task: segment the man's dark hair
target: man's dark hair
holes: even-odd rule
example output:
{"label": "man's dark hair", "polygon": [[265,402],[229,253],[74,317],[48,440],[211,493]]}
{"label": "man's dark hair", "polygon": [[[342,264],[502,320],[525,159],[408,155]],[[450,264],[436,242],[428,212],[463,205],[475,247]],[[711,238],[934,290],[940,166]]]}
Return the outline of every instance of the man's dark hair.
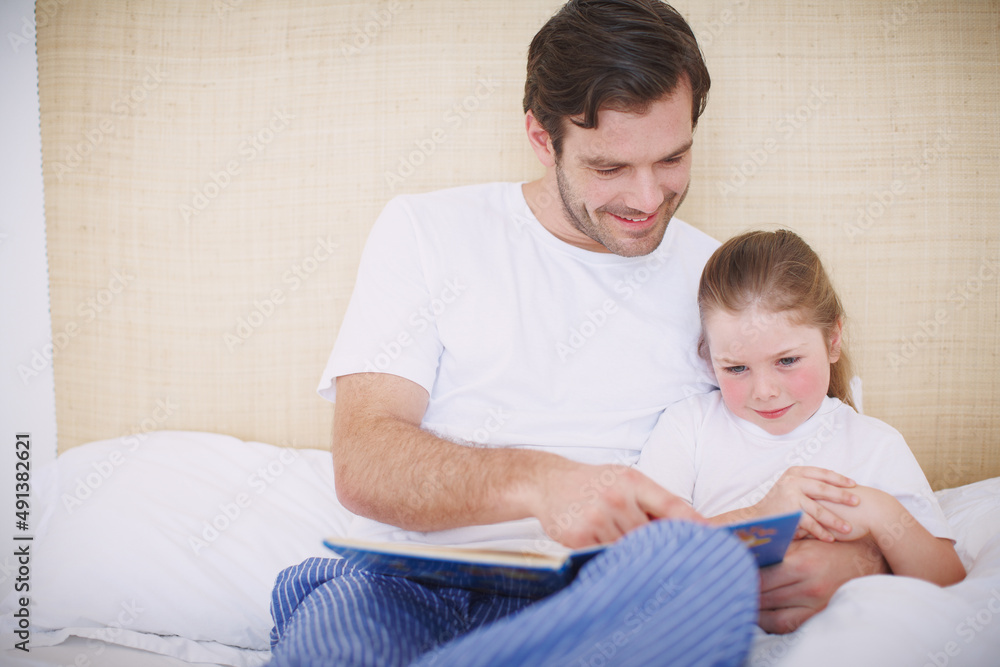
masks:
{"label": "man's dark hair", "polygon": [[542,27],[530,43],[523,105],[550,135],[556,155],[560,154],[565,127],[564,118],[583,128],[596,128],[598,112],[603,109],[644,113],[650,104],[673,92],[686,76],[693,93],[692,124],[696,124],[707,103],[710,77],[693,32],[685,20],[675,9],[659,0],[571,0]]}

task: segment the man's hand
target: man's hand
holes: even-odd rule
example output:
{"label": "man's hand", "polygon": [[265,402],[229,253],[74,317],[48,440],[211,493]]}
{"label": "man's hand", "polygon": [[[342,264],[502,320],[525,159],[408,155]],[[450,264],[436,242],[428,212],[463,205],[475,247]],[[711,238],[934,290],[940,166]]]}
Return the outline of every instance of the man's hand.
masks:
{"label": "man's hand", "polygon": [[613,542],[627,533],[655,519],[672,518],[705,521],[689,505],[635,469],[619,465],[587,465],[566,460],[563,464],[549,470],[541,484],[532,490],[531,514],[539,518],[546,533],[553,539],[571,548],[576,548]]}
{"label": "man's hand", "polygon": [[761,593],[759,626],[767,632],[780,634],[792,632],[813,615],[825,608],[835,591],[849,580],[865,575],[889,573],[889,568],[877,547],[868,539],[851,542],[828,543],[812,539],[793,540],[783,562],[761,570]]}

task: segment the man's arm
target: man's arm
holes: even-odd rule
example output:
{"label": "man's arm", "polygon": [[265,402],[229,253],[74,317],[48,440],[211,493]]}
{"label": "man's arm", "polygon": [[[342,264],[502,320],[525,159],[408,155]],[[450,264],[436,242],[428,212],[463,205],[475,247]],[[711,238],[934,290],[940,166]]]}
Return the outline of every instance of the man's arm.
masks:
{"label": "man's arm", "polygon": [[429,399],[423,387],[403,378],[387,374],[363,373],[338,377],[332,449],[338,497],[347,509],[364,516],[409,530],[429,531],[537,517],[550,537],[572,548],[611,542],[655,517],[701,519],[688,505],[635,470],[617,465],[590,465],[578,463],[552,453],[516,448],[490,448],[460,445],[434,436],[419,427]]}

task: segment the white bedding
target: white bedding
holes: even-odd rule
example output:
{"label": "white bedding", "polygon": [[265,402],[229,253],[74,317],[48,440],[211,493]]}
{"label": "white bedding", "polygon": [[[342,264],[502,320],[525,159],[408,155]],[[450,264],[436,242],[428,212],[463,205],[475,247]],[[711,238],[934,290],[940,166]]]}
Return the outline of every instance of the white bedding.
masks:
{"label": "white bedding", "polygon": [[782,636],[759,635],[749,662],[754,667],[777,665],[841,666],[848,665],[940,667],[969,666],[995,667],[1000,664],[1000,477],[936,493],[948,518],[956,530],[956,546],[968,573],[966,580],[946,589],[912,578],[873,575],[848,582],[835,594],[826,610],[812,618],[794,633]]}
{"label": "white bedding", "polygon": [[51,646],[34,646],[28,654],[14,650],[0,651],[0,665],[7,667],[181,667],[219,667],[219,663],[191,662],[170,656],[132,648],[118,644],[99,642],[70,635],[64,642]]}
{"label": "white bedding", "polygon": [[[40,517],[32,549],[30,654],[12,649],[16,600],[12,593],[2,602],[3,665],[154,665],[203,664],[255,667],[267,661],[270,587],[278,571],[311,555],[329,555],[319,542],[323,536],[345,532],[350,516],[336,501],[329,452],[317,450],[290,450],[209,433],[161,432],[88,444],[66,452],[49,468],[34,472],[34,517]],[[944,589],[903,577],[865,577],[843,586],[826,609],[790,636],[759,636],[748,664],[756,667],[812,665],[1000,665],[1000,477],[937,494],[957,534],[959,552],[970,574],[963,583]]]}

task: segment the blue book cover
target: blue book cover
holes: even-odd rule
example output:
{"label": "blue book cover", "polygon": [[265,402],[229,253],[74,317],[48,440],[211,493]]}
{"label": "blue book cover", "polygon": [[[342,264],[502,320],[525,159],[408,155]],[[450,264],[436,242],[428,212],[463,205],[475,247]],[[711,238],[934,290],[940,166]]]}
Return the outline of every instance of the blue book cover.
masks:
{"label": "blue book cover", "polygon": [[[382,574],[407,577],[427,584],[458,587],[525,597],[542,597],[568,585],[586,562],[601,552],[607,545],[600,545],[572,551],[564,555],[552,555],[535,552],[490,550],[354,540],[349,538],[327,538],[323,544],[352,564]],[[795,533],[801,512],[765,518],[724,527],[741,539],[755,556],[759,567],[780,562]]]}
{"label": "blue book cover", "polygon": [[757,560],[758,567],[763,567],[781,562],[795,534],[802,512],[797,511],[787,514],[774,516],[723,526],[740,539],[750,550]]}

